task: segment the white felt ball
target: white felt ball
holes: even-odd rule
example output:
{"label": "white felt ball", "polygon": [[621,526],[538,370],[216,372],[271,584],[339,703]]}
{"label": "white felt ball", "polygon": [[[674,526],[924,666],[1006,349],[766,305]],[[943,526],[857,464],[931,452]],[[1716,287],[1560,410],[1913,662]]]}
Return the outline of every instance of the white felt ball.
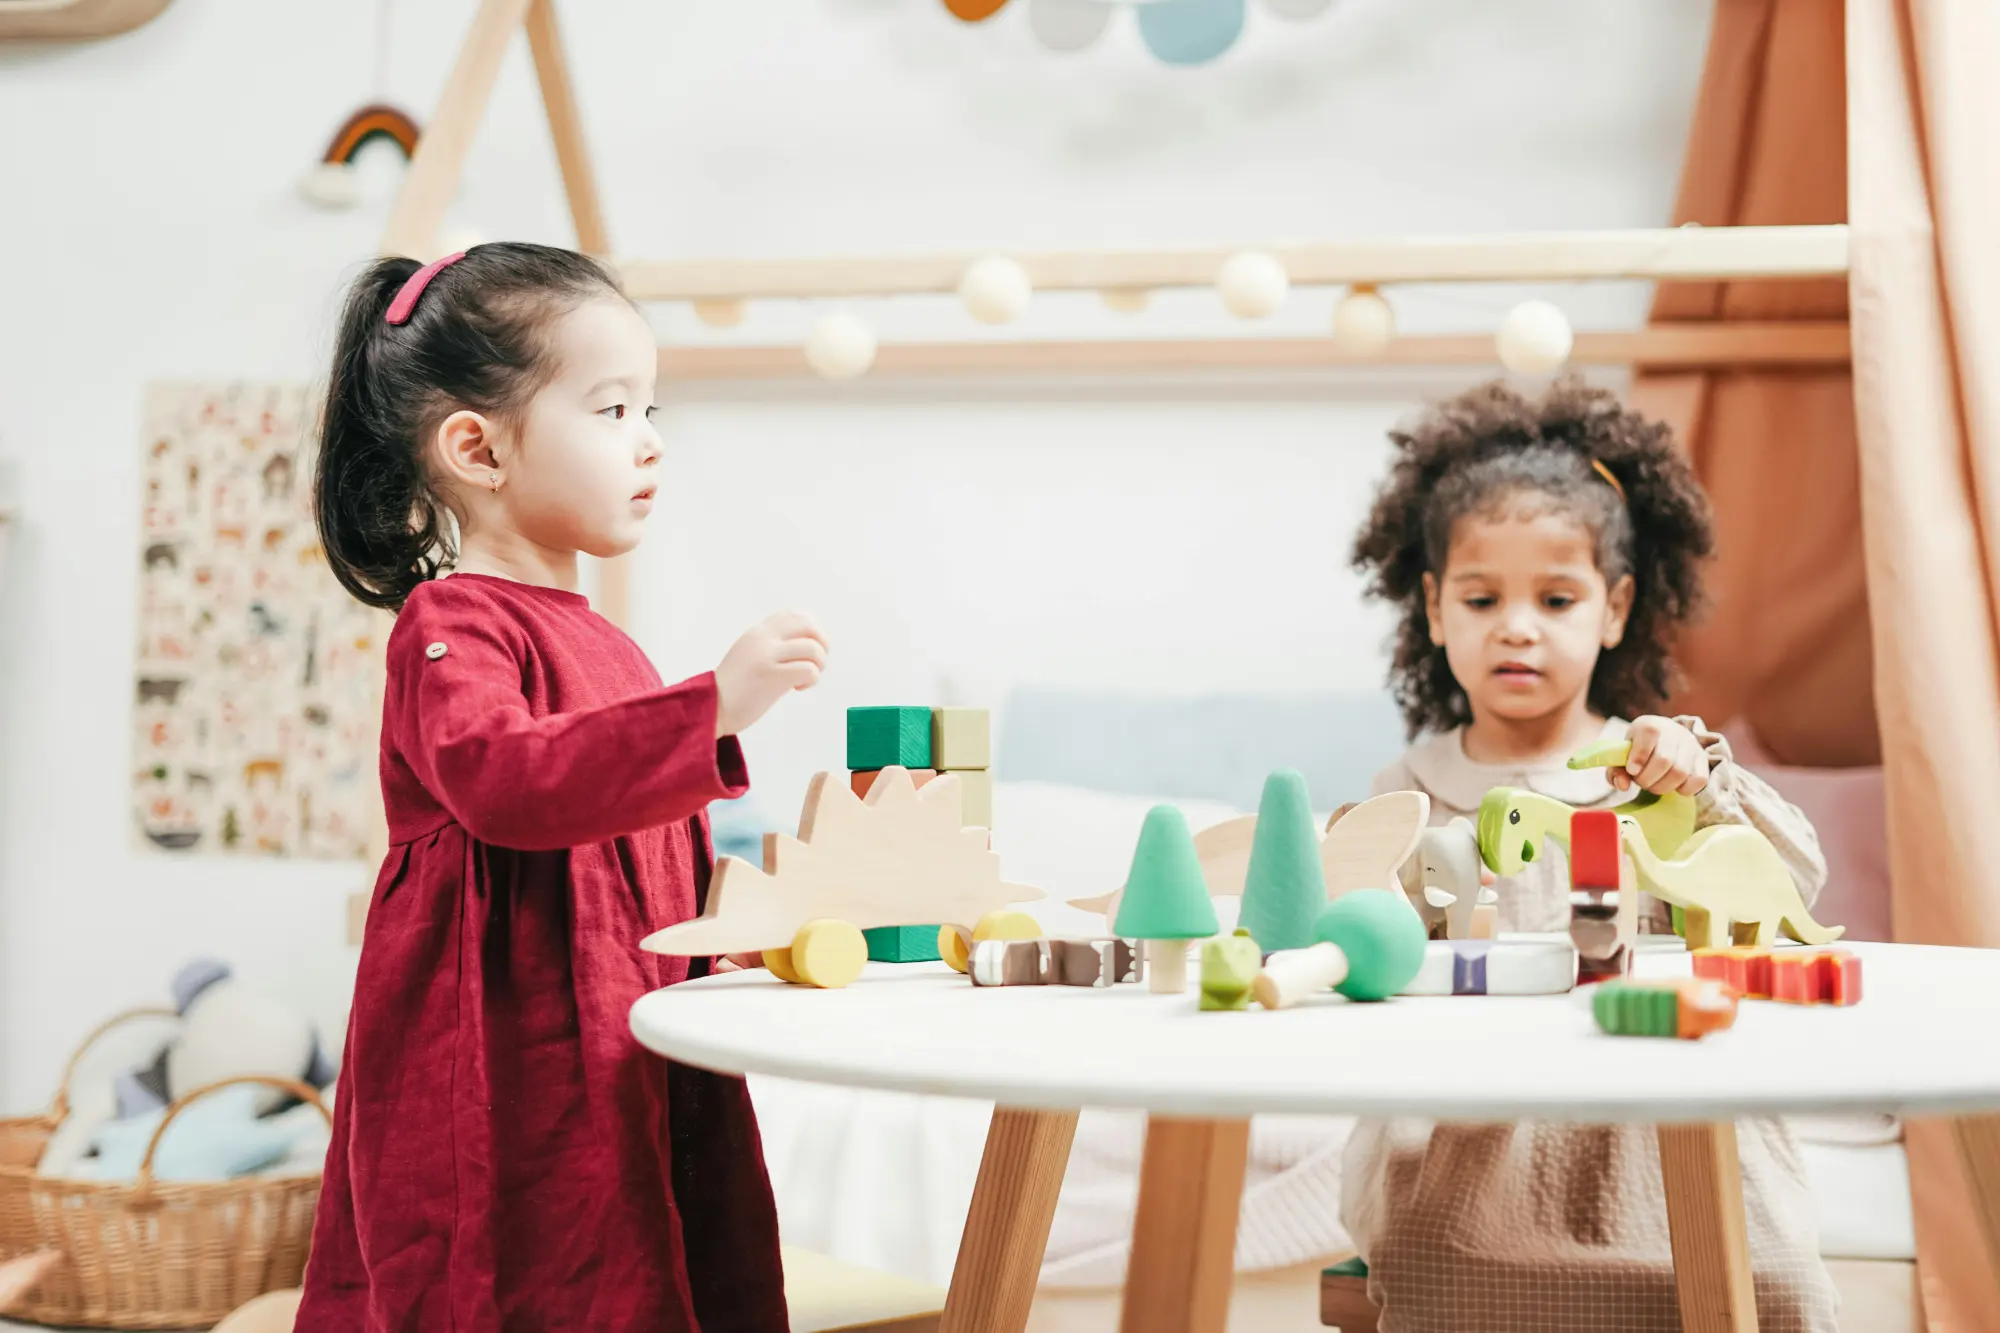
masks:
{"label": "white felt ball", "polygon": [[1514,307],[1503,319],[1496,334],[1496,346],[1499,359],[1509,371],[1526,375],[1547,374],[1558,369],[1567,361],[1573,345],[1573,332],[1566,316],[1557,306],[1545,300],[1528,300]]}
{"label": "white felt ball", "polygon": [[1044,46],[1053,51],[1068,52],[1081,50],[1092,44],[1103,34],[1111,17],[1113,6],[1101,0],[1028,0],[1028,20],[1031,31]]}
{"label": "white felt ball", "polygon": [[982,323],[1001,324],[1014,320],[1026,309],[1032,295],[1031,282],[1024,268],[1015,260],[1002,256],[989,256],[977,260],[967,268],[958,286],[958,294],[970,314]]}
{"label": "white felt ball", "polygon": [[1223,265],[1217,280],[1218,291],[1226,307],[1238,317],[1249,319],[1267,317],[1283,304],[1288,291],[1289,281],[1283,266],[1275,257],[1263,252],[1247,251],[1232,255]]}
{"label": "white felt ball", "polygon": [[852,315],[837,313],[822,317],[813,326],[805,347],[806,358],[813,371],[832,381],[850,379],[865,373],[873,363],[877,347],[876,337],[867,325]]}
{"label": "white felt ball", "polygon": [[301,179],[299,186],[302,195],[310,201],[328,209],[347,209],[355,206],[360,201],[360,185],[357,173],[350,165],[337,162],[323,162]]}
{"label": "white felt ball", "polygon": [[715,328],[729,328],[741,325],[746,315],[746,303],[742,300],[722,298],[695,299],[692,304],[695,315],[705,325]]}
{"label": "white felt ball", "polygon": [[[304,1015],[277,1000],[226,979],[201,990],[186,1012],[180,1037],[167,1051],[167,1079],[169,1096],[176,1099],[197,1088],[225,1078],[250,1074],[297,1079],[303,1076],[311,1063],[314,1041],[312,1025]],[[257,1096],[261,1112],[275,1106],[285,1095],[269,1088]]]}
{"label": "white felt ball", "polygon": [[1357,290],[1348,294],[1336,307],[1333,314],[1332,336],[1336,345],[1347,353],[1363,356],[1380,355],[1393,340],[1396,332],[1393,308],[1379,293],[1372,290]]}

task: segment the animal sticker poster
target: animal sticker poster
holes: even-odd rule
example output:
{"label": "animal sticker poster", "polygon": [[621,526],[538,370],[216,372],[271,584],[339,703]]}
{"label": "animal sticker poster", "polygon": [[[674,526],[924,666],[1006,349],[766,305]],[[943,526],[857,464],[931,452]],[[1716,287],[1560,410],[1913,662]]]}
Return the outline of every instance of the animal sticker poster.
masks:
{"label": "animal sticker poster", "polygon": [[157,385],[148,394],[145,419],[135,715],[134,819],[143,845],[181,855],[260,855],[342,859],[362,857],[378,785],[374,760],[377,653],[386,620],[341,590],[324,560],[311,513],[310,439],[313,405],[305,386],[239,384],[220,387]]}

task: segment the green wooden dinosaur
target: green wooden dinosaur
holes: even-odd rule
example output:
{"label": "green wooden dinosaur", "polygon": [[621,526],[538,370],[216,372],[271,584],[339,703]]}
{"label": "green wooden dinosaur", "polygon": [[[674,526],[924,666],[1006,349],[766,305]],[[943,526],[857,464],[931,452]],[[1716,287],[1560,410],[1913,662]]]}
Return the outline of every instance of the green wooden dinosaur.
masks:
{"label": "green wooden dinosaur", "polygon": [[[1681,844],[1677,858],[1665,859],[1653,848],[1640,822],[1619,809],[1622,848],[1632,857],[1640,889],[1684,911],[1689,947],[1700,948],[1742,943],[1769,946],[1779,931],[1803,943],[1818,945],[1840,938],[1844,928],[1822,926],[1809,915],[1786,865],[1768,839],[1747,825],[1719,824],[1694,832]],[[1572,806],[1523,788],[1495,788],[1483,798],[1476,823],[1482,858],[1497,875],[1514,875],[1538,857],[1544,840],[1552,839],[1567,850]]]}

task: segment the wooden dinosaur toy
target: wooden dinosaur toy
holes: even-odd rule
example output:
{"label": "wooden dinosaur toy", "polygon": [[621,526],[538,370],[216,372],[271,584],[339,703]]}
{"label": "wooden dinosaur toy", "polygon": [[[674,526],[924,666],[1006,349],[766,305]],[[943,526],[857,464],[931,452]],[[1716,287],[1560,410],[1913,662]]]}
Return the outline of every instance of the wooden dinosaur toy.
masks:
{"label": "wooden dinosaur toy", "polygon": [[[1826,944],[1840,937],[1845,928],[1820,926],[1808,913],[1786,865],[1768,839],[1748,825],[1718,824],[1696,831],[1680,846],[1677,858],[1665,859],[1652,848],[1639,821],[1618,811],[1622,845],[1632,861],[1641,889],[1684,911],[1689,948],[1721,947],[1733,943],[1769,945],[1780,931],[1803,944]],[[1497,875],[1512,875],[1537,858],[1545,840],[1552,839],[1567,849],[1573,807],[1530,790],[1496,787],[1481,802],[1477,828],[1482,858]]]}
{"label": "wooden dinosaur toy", "polygon": [[[1617,807],[1619,815],[1628,815],[1638,820],[1650,846],[1661,856],[1670,857],[1694,834],[1696,823],[1696,806],[1694,798],[1674,793],[1655,793],[1639,791]],[[1623,768],[1630,759],[1631,742],[1628,738],[1591,743],[1579,749],[1567,761],[1567,768],[1578,770],[1600,767]],[[1675,906],[1672,910],[1672,924],[1676,934],[1686,935],[1683,910]]]}

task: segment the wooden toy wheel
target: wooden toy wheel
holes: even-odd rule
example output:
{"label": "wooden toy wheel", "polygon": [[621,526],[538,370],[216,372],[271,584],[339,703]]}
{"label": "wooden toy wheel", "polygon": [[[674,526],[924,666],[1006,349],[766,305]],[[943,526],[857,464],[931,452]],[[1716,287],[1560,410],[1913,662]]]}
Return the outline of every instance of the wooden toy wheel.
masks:
{"label": "wooden toy wheel", "polygon": [[964,927],[948,924],[940,928],[939,952],[942,959],[956,971],[963,973],[968,970],[970,948],[973,943],[990,939],[1023,940],[1040,938],[1043,933],[1040,923],[1027,913],[1003,909],[987,913],[968,933]]}
{"label": "wooden toy wheel", "polygon": [[795,984],[802,984],[803,980],[792,963],[792,950],[788,948],[764,950],[762,956],[764,966],[775,976],[782,981]]}
{"label": "wooden toy wheel", "polygon": [[860,929],[845,921],[823,919],[808,922],[799,929],[789,952],[789,965],[800,981],[821,988],[831,989],[844,987],[859,977],[867,961],[867,943]]}

